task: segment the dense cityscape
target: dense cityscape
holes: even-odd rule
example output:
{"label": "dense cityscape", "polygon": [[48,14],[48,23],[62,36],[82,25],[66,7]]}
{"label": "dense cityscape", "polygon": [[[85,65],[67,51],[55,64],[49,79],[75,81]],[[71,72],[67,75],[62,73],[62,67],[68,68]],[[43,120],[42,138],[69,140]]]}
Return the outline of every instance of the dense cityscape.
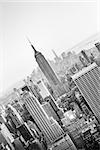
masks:
{"label": "dense cityscape", "polygon": [[69,51],[68,53],[62,52],[61,56],[57,56],[57,55],[53,49],[52,51],[55,57],[54,60],[47,60],[42,53],[37,50],[29,40],[30,45],[34,52],[34,56],[38,65],[37,71],[33,70],[31,75],[27,76],[23,81],[23,85],[19,88],[13,88],[13,90],[10,94],[6,96],[5,100],[0,104],[0,150],[100,150],[100,41],[96,42],[90,49],[86,49],[82,50],[77,54],[73,51]]}

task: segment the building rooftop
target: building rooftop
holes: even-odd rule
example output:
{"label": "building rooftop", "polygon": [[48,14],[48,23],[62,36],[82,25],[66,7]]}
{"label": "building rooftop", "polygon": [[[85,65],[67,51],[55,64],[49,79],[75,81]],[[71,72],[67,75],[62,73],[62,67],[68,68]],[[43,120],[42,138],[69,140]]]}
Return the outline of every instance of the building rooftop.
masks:
{"label": "building rooftop", "polygon": [[72,76],[71,76],[73,80],[77,79],[78,78],[92,69],[98,66],[96,65],[98,64],[94,63],[88,66],[83,68],[83,69]]}

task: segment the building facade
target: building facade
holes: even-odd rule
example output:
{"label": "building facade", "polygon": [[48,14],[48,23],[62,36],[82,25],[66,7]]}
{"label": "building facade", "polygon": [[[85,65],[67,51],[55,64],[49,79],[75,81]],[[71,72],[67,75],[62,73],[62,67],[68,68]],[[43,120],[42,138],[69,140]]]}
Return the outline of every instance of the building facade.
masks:
{"label": "building facade", "polygon": [[47,115],[43,109],[41,105],[38,101],[34,96],[27,92],[28,93],[24,93],[23,98],[27,108],[29,112],[37,124],[39,128],[44,135],[48,144],[53,143],[56,139],[60,138],[58,137],[64,134],[64,133],[62,129],[57,122],[57,127],[56,129],[53,127],[52,126],[49,119]]}
{"label": "building facade", "polygon": [[95,64],[97,63],[94,63],[90,65],[89,66],[84,68],[76,74],[72,76],[72,78],[78,88],[82,95],[85,99],[87,103],[98,120],[99,122],[100,120],[100,68]]}
{"label": "building facade", "polygon": [[44,101],[42,105],[43,108],[48,115],[49,113],[49,118],[51,113],[52,118],[53,116],[54,118],[54,119],[60,123],[60,120],[61,118],[59,114],[60,112],[59,108],[55,100],[51,94],[50,93],[43,81],[39,80],[37,83],[38,86],[40,90],[40,93]]}

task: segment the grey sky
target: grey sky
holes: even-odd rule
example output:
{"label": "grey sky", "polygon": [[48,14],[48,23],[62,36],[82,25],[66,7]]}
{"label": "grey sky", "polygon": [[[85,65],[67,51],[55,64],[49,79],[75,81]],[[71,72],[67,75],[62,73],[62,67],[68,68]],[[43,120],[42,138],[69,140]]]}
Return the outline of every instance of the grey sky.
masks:
{"label": "grey sky", "polygon": [[41,51],[44,55],[46,57],[50,59],[54,57],[51,50],[54,49],[59,56],[63,51],[67,51],[67,50],[83,40],[96,33],[99,31],[99,28],[98,6],[96,1],[76,1],[76,2],[71,0],[71,2],[34,2],[13,3],[11,2],[7,3],[7,2],[1,4],[2,17],[1,15],[0,18],[2,21],[2,37],[3,42],[1,46],[3,46],[3,51],[1,56],[3,56],[1,59],[3,65],[1,83],[2,81],[0,92],[4,91],[18,81],[25,78],[26,76],[31,74],[32,71],[37,65],[35,61],[34,54],[26,38],[28,36],[37,50]]}

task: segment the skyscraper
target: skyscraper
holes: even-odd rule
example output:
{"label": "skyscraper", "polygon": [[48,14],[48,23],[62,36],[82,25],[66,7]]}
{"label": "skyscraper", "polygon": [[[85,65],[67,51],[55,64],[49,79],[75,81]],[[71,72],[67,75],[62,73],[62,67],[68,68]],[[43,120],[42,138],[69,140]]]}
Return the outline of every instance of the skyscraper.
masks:
{"label": "skyscraper", "polygon": [[52,117],[57,121],[61,120],[60,119],[59,115],[58,117],[57,114],[52,107],[49,102],[44,102],[46,103],[42,104],[42,107],[47,114],[49,118]]}
{"label": "skyscraper", "polygon": [[37,51],[31,43],[30,43],[32,48],[33,48],[35,54],[35,58],[40,68],[44,74],[48,81],[52,87],[54,91],[55,91],[57,96],[60,96],[66,92],[64,88],[61,84],[58,78],[55,73],[51,67],[48,62],[42,54],[41,52]]}
{"label": "skyscraper", "polygon": [[[51,116],[55,118],[54,119],[60,123],[61,122],[60,119],[61,118],[59,114],[60,112],[59,108],[56,102],[48,90],[43,81],[42,82],[41,80],[37,82],[37,84],[40,90],[40,93],[42,97],[44,100],[45,104],[42,105],[45,111],[48,112],[50,112],[48,113],[53,115]],[[49,109],[48,110],[48,111],[45,110]]]}
{"label": "skyscraper", "polygon": [[85,51],[83,50],[82,49],[81,53],[86,60],[89,65],[90,61]]}
{"label": "skyscraper", "polygon": [[9,104],[8,107],[8,117],[9,117],[11,122],[13,122],[16,128],[22,124],[23,124],[23,119],[22,118],[17,111],[13,106]]}
{"label": "skyscraper", "polygon": [[72,78],[75,83],[80,91],[82,95],[85,99],[87,103],[91,109],[92,111],[99,121],[100,121],[100,67],[97,66],[96,63],[94,63],[88,66],[89,67],[84,68],[79,72],[76,74],[72,76]]}
{"label": "skyscraper", "polygon": [[36,84],[34,84],[30,77],[27,77],[27,80],[24,80],[25,84],[25,85],[22,89],[22,91],[27,90],[25,91],[29,91],[39,100],[40,104],[43,100],[43,99],[40,93],[39,94],[39,90]]}
{"label": "skyscraper", "polygon": [[61,60],[61,58],[57,56],[56,52],[53,50],[52,51],[55,57],[54,59],[56,63],[59,63]]}
{"label": "skyscraper", "polygon": [[41,131],[44,135],[46,139],[48,144],[53,143],[57,138],[58,140],[59,136],[63,135],[63,133],[64,133],[62,129],[57,122],[56,130],[55,128],[54,128],[50,122],[50,121],[47,115],[43,109],[41,105],[35,97],[31,94],[27,92],[26,94],[26,91],[23,95],[23,98],[25,102],[27,108],[29,112],[37,124]]}

